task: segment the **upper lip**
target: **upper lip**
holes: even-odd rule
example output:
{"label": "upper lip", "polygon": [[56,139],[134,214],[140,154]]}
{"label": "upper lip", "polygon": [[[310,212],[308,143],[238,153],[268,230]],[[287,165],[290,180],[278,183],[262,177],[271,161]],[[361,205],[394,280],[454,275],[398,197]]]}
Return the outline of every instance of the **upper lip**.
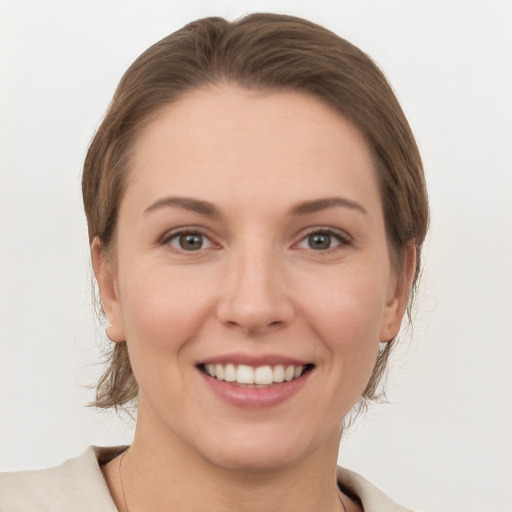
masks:
{"label": "upper lip", "polygon": [[261,354],[231,353],[210,357],[206,359],[198,361],[197,365],[216,364],[227,364],[231,363],[237,365],[244,365],[256,367],[267,365],[273,366],[278,365],[284,365],[303,366],[312,364],[311,361],[304,360],[277,354]]}

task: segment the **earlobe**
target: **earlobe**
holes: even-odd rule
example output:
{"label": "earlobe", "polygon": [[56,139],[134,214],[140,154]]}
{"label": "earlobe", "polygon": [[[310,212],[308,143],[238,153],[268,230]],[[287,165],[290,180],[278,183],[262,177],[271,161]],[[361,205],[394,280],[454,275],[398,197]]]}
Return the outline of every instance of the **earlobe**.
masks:
{"label": "earlobe", "polygon": [[126,340],[124,329],[121,304],[118,293],[115,274],[106,257],[104,248],[98,237],[95,237],[91,245],[91,255],[94,273],[99,289],[102,306],[108,322],[106,330],[108,338],[112,341],[117,342],[122,342]]}
{"label": "earlobe", "polygon": [[387,342],[395,338],[399,331],[406,310],[411,289],[416,270],[416,246],[412,240],[404,250],[402,270],[400,276],[395,276],[394,282],[390,284],[390,291],[383,316],[381,325],[380,340],[381,343]]}

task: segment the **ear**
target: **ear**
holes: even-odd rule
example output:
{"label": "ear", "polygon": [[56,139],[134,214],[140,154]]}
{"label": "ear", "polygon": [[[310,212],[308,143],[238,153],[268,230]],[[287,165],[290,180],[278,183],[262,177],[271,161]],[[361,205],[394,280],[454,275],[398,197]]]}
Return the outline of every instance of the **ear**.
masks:
{"label": "ear", "polygon": [[115,273],[111,265],[106,258],[104,247],[98,237],[95,237],[91,245],[91,254],[94,273],[98,284],[102,306],[108,321],[107,331],[107,335],[111,341],[118,342],[122,342],[126,340],[121,306]]}
{"label": "ear", "polygon": [[416,269],[416,247],[414,242],[410,242],[404,250],[401,275],[395,275],[394,279],[390,280],[387,300],[383,314],[380,333],[380,343],[391,341],[398,334],[403,317],[405,313],[412,284]]}

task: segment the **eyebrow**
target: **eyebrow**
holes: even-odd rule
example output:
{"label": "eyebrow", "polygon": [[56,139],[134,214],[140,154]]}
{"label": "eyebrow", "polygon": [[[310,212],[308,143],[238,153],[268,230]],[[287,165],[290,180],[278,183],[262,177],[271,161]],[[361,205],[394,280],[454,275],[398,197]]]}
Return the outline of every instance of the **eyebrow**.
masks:
{"label": "eyebrow", "polygon": [[145,209],[144,213],[148,213],[161,208],[170,207],[177,207],[203,215],[215,218],[221,217],[220,211],[216,206],[209,202],[185,197],[167,197],[158,200],[147,208]]}
{"label": "eyebrow", "polygon": [[367,211],[362,205],[355,201],[340,197],[331,197],[329,198],[323,198],[315,200],[302,202],[293,207],[291,211],[291,215],[296,216],[300,216],[315,213],[333,207],[343,207],[358,211],[359,211],[367,216]]}
{"label": "eyebrow", "polygon": [[[168,207],[177,207],[203,215],[215,218],[221,218],[221,211],[213,204],[209,202],[192,198],[172,196],[160,199],[145,209],[144,213],[148,213],[155,210]],[[308,201],[300,202],[291,209],[290,214],[293,216],[300,216],[315,213],[329,208],[338,207],[343,207],[358,211],[366,215],[367,211],[364,207],[355,201],[340,197],[334,197],[330,198],[324,198]]]}

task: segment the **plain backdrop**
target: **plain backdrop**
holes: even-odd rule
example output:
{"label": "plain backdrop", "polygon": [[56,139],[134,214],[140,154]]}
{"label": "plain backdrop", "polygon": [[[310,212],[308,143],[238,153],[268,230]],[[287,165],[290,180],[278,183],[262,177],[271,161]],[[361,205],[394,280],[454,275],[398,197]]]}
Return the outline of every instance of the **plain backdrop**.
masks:
{"label": "plain backdrop", "polygon": [[132,421],[84,407],[94,397],[90,388],[101,371],[102,330],[93,314],[87,235],[80,194],[80,173],[85,152],[124,70],[146,47],[191,20],[208,15],[220,15],[232,19],[253,11],[272,11],[303,16],[328,27],[367,51],[381,66],[394,87],[416,135],[424,158],[432,210],[432,226],[425,252],[425,267],[412,336],[406,337],[394,359],[388,385],[389,405],[377,405],[345,435],[340,453],[340,463],[363,474],[399,502],[420,511],[512,512],[512,0],[338,0],[138,1],[0,0],[0,471],[45,467],[80,453],[89,444],[105,445],[129,443],[133,429]]}

